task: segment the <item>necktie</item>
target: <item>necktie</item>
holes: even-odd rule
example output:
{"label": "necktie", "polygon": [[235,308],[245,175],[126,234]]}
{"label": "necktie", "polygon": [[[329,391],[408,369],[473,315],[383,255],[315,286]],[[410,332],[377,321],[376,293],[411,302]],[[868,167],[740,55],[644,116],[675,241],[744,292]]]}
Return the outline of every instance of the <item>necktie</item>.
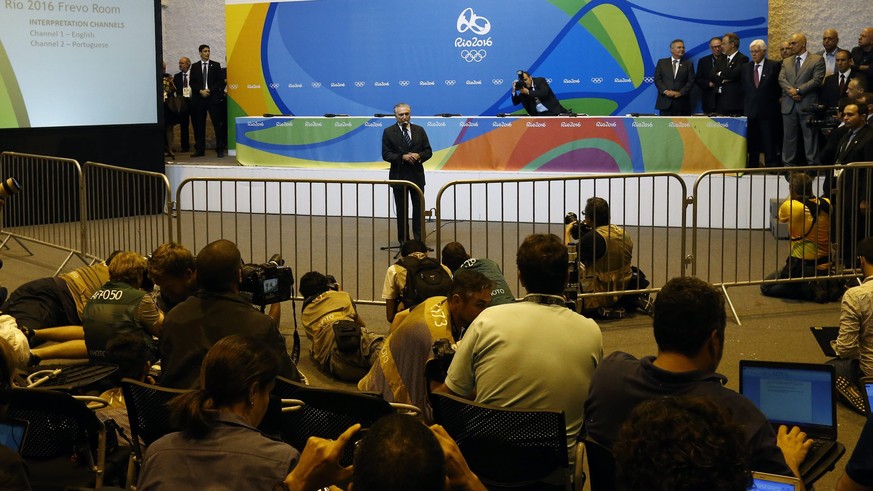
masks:
{"label": "necktie", "polygon": [[841,97],[846,93],[845,76],[846,75],[842,74],[840,76],[839,89],[839,93]]}
{"label": "necktie", "polygon": [[674,59],[673,62],[673,76],[675,79],[678,71],[678,60]]}
{"label": "necktie", "polygon": [[407,124],[403,123],[402,128],[403,136],[407,146],[411,146],[411,138]]}
{"label": "necktie", "polygon": [[202,73],[203,79],[204,89],[209,89],[207,80],[208,78],[208,62],[203,62],[202,65]]}
{"label": "necktie", "polygon": [[760,64],[756,64],[754,70],[754,82],[756,89],[759,85],[760,79],[759,69],[760,71]]}
{"label": "necktie", "polygon": [[188,86],[188,82],[187,73],[183,73],[183,88],[187,88]]}
{"label": "necktie", "polygon": [[801,58],[800,56],[796,56],[795,59],[795,75],[797,75],[799,73],[801,65]]}

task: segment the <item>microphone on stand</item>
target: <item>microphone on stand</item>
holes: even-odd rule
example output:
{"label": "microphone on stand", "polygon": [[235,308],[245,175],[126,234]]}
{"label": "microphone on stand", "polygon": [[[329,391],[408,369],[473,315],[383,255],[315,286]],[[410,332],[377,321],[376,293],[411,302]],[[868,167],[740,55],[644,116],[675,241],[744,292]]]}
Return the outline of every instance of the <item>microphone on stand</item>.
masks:
{"label": "microphone on stand", "polygon": [[338,114],[330,113],[326,113],[325,112],[324,117],[328,118],[341,117],[347,117],[350,115],[346,114]]}
{"label": "microphone on stand", "polygon": [[379,118],[388,117],[392,117],[395,115],[393,114],[379,113],[375,113],[374,116],[375,117]]}

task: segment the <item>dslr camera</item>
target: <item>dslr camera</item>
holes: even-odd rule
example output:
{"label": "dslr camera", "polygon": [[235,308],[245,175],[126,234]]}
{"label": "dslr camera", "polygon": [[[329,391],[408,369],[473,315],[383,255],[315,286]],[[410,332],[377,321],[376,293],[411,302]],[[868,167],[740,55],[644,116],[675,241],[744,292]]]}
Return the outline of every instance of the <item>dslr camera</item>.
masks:
{"label": "dslr camera", "polygon": [[823,104],[819,104],[812,107],[808,110],[811,114],[810,118],[807,124],[810,128],[816,128],[825,131],[831,130],[838,127],[841,123],[839,111],[838,107],[829,107]]}
{"label": "dslr camera", "polygon": [[572,211],[568,211],[564,218],[564,224],[567,225],[574,223],[576,226],[572,228],[571,235],[574,240],[579,240],[580,236],[591,231],[591,226],[587,223],[583,221],[579,220],[578,215]]}
{"label": "dslr camera", "polygon": [[244,264],[242,272],[242,282],[240,290],[250,303],[263,307],[269,304],[285,301],[291,298],[294,281],[291,268],[284,265],[284,260],[280,254],[275,254],[265,264]]}
{"label": "dslr camera", "polygon": [[517,73],[517,80],[514,81],[514,87],[516,91],[520,90],[525,87],[524,77],[524,73],[522,70],[518,70]]}

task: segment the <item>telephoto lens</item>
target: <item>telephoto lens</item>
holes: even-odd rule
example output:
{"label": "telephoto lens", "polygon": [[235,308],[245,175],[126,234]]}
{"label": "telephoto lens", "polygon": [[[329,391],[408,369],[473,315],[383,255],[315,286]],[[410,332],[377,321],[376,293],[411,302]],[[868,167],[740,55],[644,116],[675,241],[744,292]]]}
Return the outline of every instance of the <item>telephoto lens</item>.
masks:
{"label": "telephoto lens", "polygon": [[0,197],[7,198],[17,193],[21,190],[21,186],[17,179],[13,177],[9,177],[0,183]]}

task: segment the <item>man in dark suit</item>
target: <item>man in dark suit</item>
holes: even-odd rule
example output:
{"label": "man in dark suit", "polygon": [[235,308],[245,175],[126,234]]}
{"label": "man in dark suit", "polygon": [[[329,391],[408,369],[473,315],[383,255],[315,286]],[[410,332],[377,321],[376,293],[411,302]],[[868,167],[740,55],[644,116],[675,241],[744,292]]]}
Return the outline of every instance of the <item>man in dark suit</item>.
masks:
{"label": "man in dark suit", "polygon": [[686,116],[691,115],[690,94],[694,81],[694,71],[693,62],[682,59],[685,52],[684,40],[677,39],[670,43],[671,57],[659,59],[655,68],[654,80],[658,93],[655,108],[659,110],[661,116]]}
{"label": "man in dark suit", "polygon": [[779,63],[766,58],[767,46],[762,39],[756,39],[749,45],[752,61],[743,65],[741,71],[741,82],[744,99],[744,113],[748,120],[747,144],[749,156],[748,167],[758,167],[760,153],[764,152],[766,167],[779,166],[780,162],[777,149],[778,136],[781,131],[781,116],[779,99],[781,91],[778,81],[778,75],[781,67]]}
{"label": "man in dark suit", "polygon": [[866,86],[869,87],[873,86],[873,27],[868,27],[863,29],[859,35],[858,46],[852,49],[851,53],[853,60],[853,64],[855,69],[865,76],[866,80]]}
{"label": "man in dark suit", "polygon": [[[871,186],[869,169],[842,169],[842,185],[824,186],[839,199],[831,201],[837,202],[843,218],[843,230],[841,246],[844,265],[848,267],[855,263],[852,249],[860,240],[869,236],[871,232],[866,229],[867,217],[871,207]],[[842,165],[854,162],[866,162],[873,161],[873,131],[867,123],[868,107],[864,104],[846,104],[843,112],[843,121],[848,129],[839,142],[834,165]]]}
{"label": "man in dark suit", "polygon": [[[418,186],[423,192],[425,187],[424,162],[431,158],[432,150],[424,128],[410,123],[411,111],[409,104],[399,103],[394,106],[394,113],[397,123],[383,130],[382,145],[382,159],[390,163],[389,179],[410,181]],[[396,185],[391,187],[394,194],[397,220],[397,232],[399,243],[403,244],[409,239],[408,222],[408,210],[410,196],[412,203],[412,216],[413,238],[422,241],[423,231],[423,224],[421,220],[423,200],[406,186]]]}
{"label": "man in dark suit", "polygon": [[821,89],[821,103],[828,107],[837,107],[838,103],[840,99],[847,96],[847,90],[850,80],[860,75],[857,71],[853,70],[850,51],[841,49],[836,52],[835,57],[835,70],[834,74],[826,76]]}
{"label": "man in dark suit", "polygon": [[221,134],[220,114],[219,101],[224,88],[220,63],[210,60],[210,47],[204,44],[199,46],[201,60],[193,64],[191,71],[192,106],[190,111],[195,140],[195,151],[191,157],[199,157],[204,155],[205,149],[206,117],[208,112],[216,137],[216,150],[218,158],[224,156],[224,142],[226,135]]}
{"label": "man in dark suit", "polygon": [[698,62],[698,68],[694,83],[701,89],[701,96],[702,110],[704,114],[711,114],[716,112],[716,73],[722,69],[723,65],[724,57],[722,53],[722,38],[717,36],[710,39],[709,46],[712,54],[701,58]]}
{"label": "man in dark suit", "polygon": [[190,148],[189,132],[191,99],[190,72],[191,62],[188,57],[181,57],[178,64],[180,70],[173,78],[177,96],[181,96],[185,98],[186,104],[184,109],[177,114],[177,120],[180,126],[180,143],[182,152],[188,152]]}
{"label": "man in dark suit", "polygon": [[824,59],[819,55],[808,52],[806,35],[797,32],[788,39],[794,55],[784,60],[779,76],[779,84],[782,89],[781,110],[783,117],[783,134],[782,159],[785,166],[796,165],[798,138],[802,138],[807,165],[818,165],[818,132],[807,124],[812,115],[812,111],[819,101],[819,88],[823,82],[825,71]]}
{"label": "man in dark suit", "polygon": [[524,82],[520,88],[514,82],[512,88],[512,101],[513,105],[522,104],[530,116],[556,116],[569,111],[562,106],[544,78],[540,77],[533,78],[528,72],[521,71],[520,80]]}
{"label": "man in dark suit", "polygon": [[716,74],[716,112],[721,115],[730,116],[742,116],[744,107],[743,88],[740,82],[742,68],[748,61],[748,57],[739,51],[739,37],[733,33],[728,33],[723,36],[722,43],[724,58],[724,66]]}

